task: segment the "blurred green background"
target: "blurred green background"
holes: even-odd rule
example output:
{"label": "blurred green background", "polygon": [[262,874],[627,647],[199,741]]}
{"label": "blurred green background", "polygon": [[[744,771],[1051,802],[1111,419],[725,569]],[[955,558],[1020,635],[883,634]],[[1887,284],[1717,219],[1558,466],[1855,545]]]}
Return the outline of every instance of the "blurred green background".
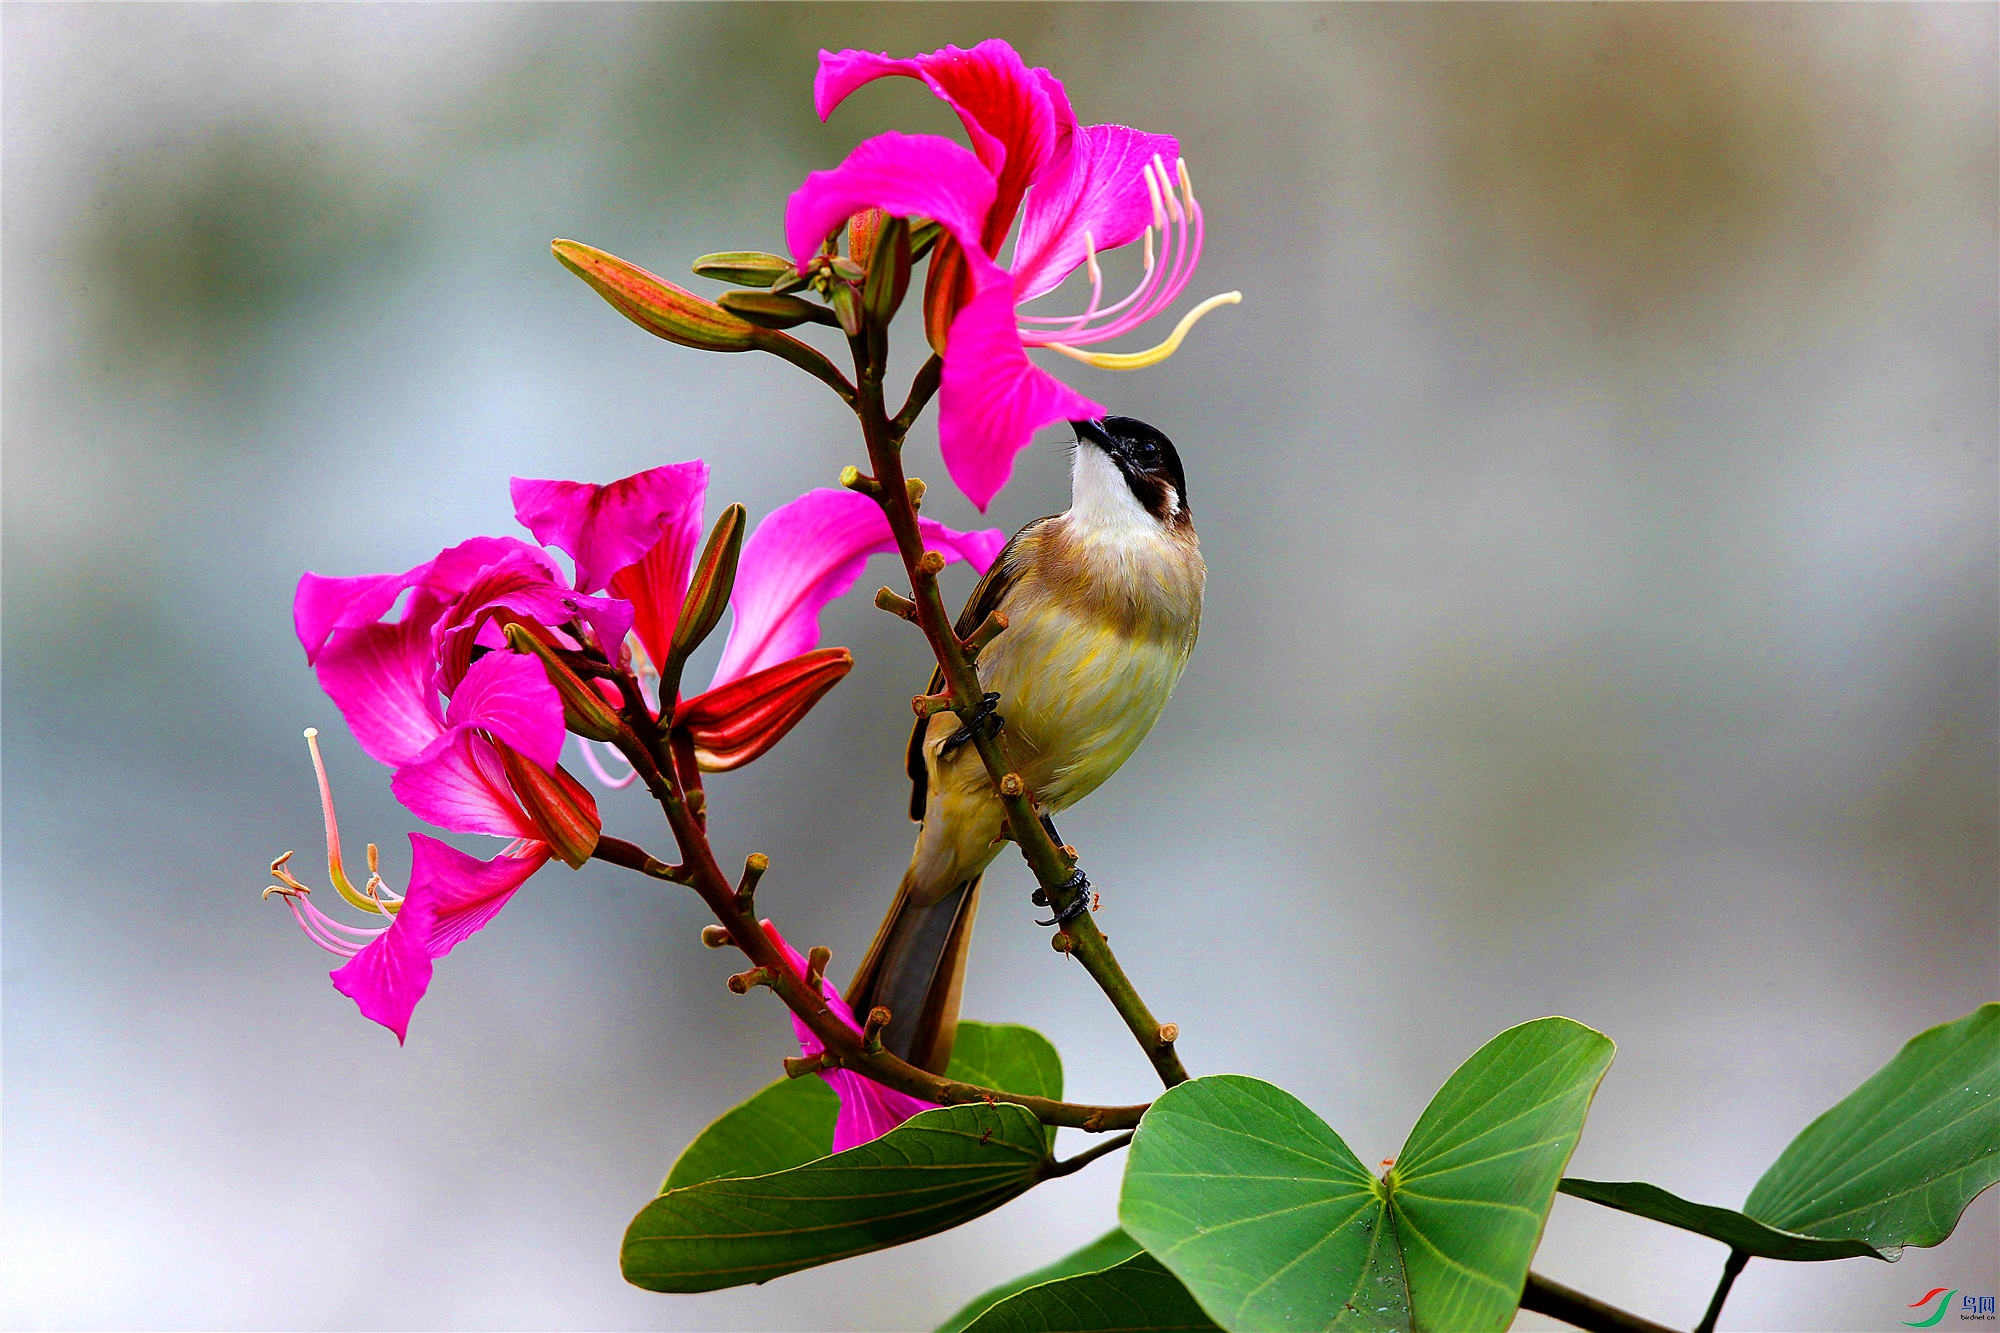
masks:
{"label": "blurred green background", "polygon": [[[296,575],[400,569],[473,532],[511,531],[508,474],[604,479],[699,454],[715,466],[715,499],[767,510],[857,458],[853,428],[826,392],[774,360],[699,356],[638,333],[548,257],[550,237],[575,236],[671,276],[704,250],[778,246],[786,193],[870,132],[956,126],[914,83],[867,88],[822,127],[809,100],[817,47],[916,51],[1002,35],[1064,78],[1080,115],[1179,134],[1209,214],[1210,253],[1192,295],[1242,288],[1164,368],[1127,377],[1060,366],[1074,384],[1179,441],[1212,578],[1202,645],[1160,729],[1120,776],[1064,822],[1104,893],[1100,921],[1197,1072],[1246,1071],[1293,1088],[1369,1159],[1389,1154],[1455,1063],[1505,1024],[1562,1012],[1621,1043],[1572,1170],[1734,1206],[1794,1132],[1925,1028],[1996,994],[1996,476],[1996,11],[1992,6],[1080,7],[13,6],[4,24],[4,1320],[12,1327],[912,1328],[1111,1225],[1118,1168],[1100,1165],[942,1238],[730,1294],[662,1299],[621,1284],[620,1232],[698,1127],[776,1075],[790,1029],[773,1001],[727,995],[694,898],[603,867],[548,872],[440,972],[402,1050],[324,982],[328,962],[259,891],[272,854],[319,843],[301,726],[322,726],[350,847],[379,840],[395,880],[411,824],[316,688],[289,630]],[[713,787],[718,848],[773,856],[762,902],[796,941],[831,944],[838,975],[858,957],[908,853],[899,759],[923,646],[857,595],[825,617],[860,665],[776,755]],[[1081,973],[1050,953],[1011,858],[990,879],[965,1012],[1033,1024],[1057,1041],[1079,1098],[1142,1098],[1150,1073]],[[1724,1327],[1879,1329],[1930,1286],[1994,1291],[2000,1205],[1983,1198],[1951,1243],[1896,1265],[1751,1266]],[[1668,1324],[1695,1321],[1723,1257],[1717,1245],[1559,1198],[1536,1268]],[[1009,529],[1067,503],[1064,430],[1047,431],[990,517]],[[977,518],[946,486],[927,425],[911,450],[947,522]],[[632,791],[605,801],[612,828],[664,843]]]}

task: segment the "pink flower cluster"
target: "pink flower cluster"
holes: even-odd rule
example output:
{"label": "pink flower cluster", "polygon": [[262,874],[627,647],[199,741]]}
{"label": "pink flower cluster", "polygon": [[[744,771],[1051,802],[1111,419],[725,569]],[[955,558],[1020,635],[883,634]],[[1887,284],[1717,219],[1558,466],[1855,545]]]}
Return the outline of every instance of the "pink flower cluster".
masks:
{"label": "pink flower cluster", "polygon": [[[320,785],[331,881],[342,898],[388,925],[351,927],[320,911],[281,861],[272,868],[282,893],[309,939],[349,960],[330,976],[366,1015],[403,1037],[437,959],[484,926],[534,873],[554,858],[579,867],[595,849],[602,823],[594,798],[558,763],[566,734],[561,698],[538,657],[511,651],[505,630],[516,624],[558,649],[587,650],[645,679],[666,658],[700,546],[708,471],[700,461],[655,468],[607,485],[514,479],[515,515],[541,545],[509,537],[474,537],[402,573],[343,578],[304,575],[294,601],[295,626],[308,659],[363,750],[394,770],[390,789],[411,812],[445,830],[509,838],[497,855],[483,861],[424,834],[414,833],[408,890],[398,896],[382,882],[370,847],[370,881],[358,889],[345,873],[330,789],[313,732],[307,733]],[[887,520],[868,497],[831,488],[812,491],[768,515],[745,542],[732,592],[732,630],[709,688],[688,699],[641,702],[686,739],[701,768],[720,769],[744,764],[774,745],[852,665],[845,649],[818,649],[820,611],[853,584],[869,555],[894,547]],[[984,571],[1004,543],[998,530],[964,533],[924,520],[927,545]],[[613,708],[627,705],[616,686],[600,681]],[[566,574],[547,547],[569,554],[574,572]]]}
{"label": "pink flower cluster", "polygon": [[[1030,68],[1005,41],[987,40],[968,50],[951,47],[905,60],[860,51],[822,52],[814,99],[823,119],[861,85],[892,74],[919,79],[956,111],[972,143],[972,151],[940,136],[887,133],[863,141],[837,169],[811,174],[788,202],[786,240],[802,270],[837,226],[868,208],[936,221],[950,237],[932,260],[925,314],[944,333],[939,428],[942,454],[953,480],[982,511],[1011,475],[1013,460],[1037,428],[1056,421],[1101,418],[1104,409],[1030,362],[1026,349],[1042,346],[1103,369],[1137,369],[1170,356],[1195,321],[1215,306],[1240,300],[1236,292],[1213,297],[1188,312],[1167,340],[1144,352],[1108,354],[1084,350],[1130,331],[1164,311],[1182,293],[1199,261],[1205,228],[1176,139],[1117,125],[1079,125],[1061,82],[1044,68]],[[1106,306],[1097,254],[1143,240],[1145,275],[1131,294]],[[1063,316],[1019,315],[1017,307],[1053,292],[1079,267],[1087,269],[1091,295],[1082,313]],[[1020,223],[1009,265],[1000,264],[1001,249]]]}

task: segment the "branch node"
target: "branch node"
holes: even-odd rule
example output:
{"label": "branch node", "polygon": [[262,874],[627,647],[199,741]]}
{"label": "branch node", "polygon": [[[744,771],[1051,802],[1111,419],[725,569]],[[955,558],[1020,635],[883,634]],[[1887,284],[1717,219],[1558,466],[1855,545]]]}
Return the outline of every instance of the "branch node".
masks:
{"label": "branch node", "polygon": [[935,695],[921,695],[913,696],[911,702],[913,713],[919,718],[927,719],[937,714],[951,710],[954,706],[952,696],[948,691]]}
{"label": "branch node", "polygon": [[999,789],[1003,796],[1011,799],[1023,796],[1025,789],[1025,785],[1017,773],[1008,773],[1000,780]]}
{"label": "branch node", "polygon": [[1065,931],[1058,931],[1050,937],[1052,948],[1058,953],[1067,955],[1073,952],[1075,945],[1074,939]]}
{"label": "branch node", "polygon": [[744,871],[737,887],[735,895],[737,906],[747,914],[754,915],[754,894],[759,882],[769,866],[769,857],[762,853],[752,853],[746,859]]}
{"label": "branch node", "polygon": [[875,593],[874,601],[875,607],[913,623],[917,622],[918,616],[916,604],[912,601],[903,597],[884,586]]}
{"label": "branch node", "polygon": [[831,955],[830,949],[825,946],[814,946],[809,950],[806,983],[810,992],[818,994],[824,978],[825,970],[830,961]]}
{"label": "branch node", "polygon": [[839,483],[843,488],[874,497],[880,493],[881,487],[874,477],[864,474],[854,465],[845,466],[839,475]]}
{"label": "branch node", "polygon": [[911,477],[906,479],[905,485],[910,504],[913,510],[919,509],[926,491],[926,484],[919,478]]}
{"label": "branch node", "polygon": [[726,928],[717,924],[711,924],[703,927],[701,934],[701,941],[704,946],[711,949],[718,949],[730,946],[734,942]]}
{"label": "branch node", "polygon": [[774,986],[775,978],[768,968],[757,967],[728,977],[726,985],[731,992],[740,995],[746,994],[753,988],[759,986]]}
{"label": "branch node", "polygon": [[1180,1031],[1177,1024],[1171,1023],[1162,1023],[1158,1030],[1158,1041],[1163,1046],[1172,1044],[1177,1041]]}
{"label": "branch node", "polygon": [[816,1072],[826,1066],[825,1051],[814,1055],[798,1057],[785,1057],[782,1062],[785,1073],[788,1078],[795,1079]]}
{"label": "branch node", "polygon": [[887,1008],[879,1005],[872,1008],[868,1013],[862,1039],[862,1050],[868,1054],[879,1054],[883,1050],[881,1034],[891,1020],[891,1013]]}
{"label": "branch node", "polygon": [[934,550],[926,550],[914,566],[916,574],[926,578],[934,578],[945,569],[946,561],[942,554]]}
{"label": "branch node", "polygon": [[979,653],[1010,625],[1005,613],[995,610],[988,615],[968,638],[962,641],[962,646],[969,659],[976,660]]}

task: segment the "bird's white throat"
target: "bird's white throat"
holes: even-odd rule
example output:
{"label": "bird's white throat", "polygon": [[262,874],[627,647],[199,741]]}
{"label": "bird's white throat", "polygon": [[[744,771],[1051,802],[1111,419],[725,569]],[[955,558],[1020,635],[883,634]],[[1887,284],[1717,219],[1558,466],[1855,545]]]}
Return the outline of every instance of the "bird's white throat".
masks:
{"label": "bird's white throat", "polygon": [[[1072,468],[1072,504],[1069,512],[1073,525],[1101,540],[1155,540],[1161,535],[1161,524],[1142,506],[1115,462],[1100,448],[1081,442],[1075,450]],[[1173,497],[1173,506],[1178,511],[1178,495]]]}

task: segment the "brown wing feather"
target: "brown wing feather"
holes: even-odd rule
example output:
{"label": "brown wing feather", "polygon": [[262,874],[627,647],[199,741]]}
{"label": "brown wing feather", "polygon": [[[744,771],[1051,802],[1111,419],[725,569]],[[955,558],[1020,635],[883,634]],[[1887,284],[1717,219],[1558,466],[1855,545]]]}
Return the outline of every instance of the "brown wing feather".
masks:
{"label": "brown wing feather", "polygon": [[[1012,559],[1023,536],[1056,516],[1047,516],[1028,523],[1011,538],[984,574],[955,622],[954,630],[962,640],[970,635],[1001,602],[1014,583],[1016,575]],[[926,808],[928,777],[922,748],[929,720],[920,718],[914,724],[906,752],[906,770],[912,782],[910,813],[911,820],[921,822]],[[926,693],[935,695],[945,687],[942,668],[933,671]]]}

